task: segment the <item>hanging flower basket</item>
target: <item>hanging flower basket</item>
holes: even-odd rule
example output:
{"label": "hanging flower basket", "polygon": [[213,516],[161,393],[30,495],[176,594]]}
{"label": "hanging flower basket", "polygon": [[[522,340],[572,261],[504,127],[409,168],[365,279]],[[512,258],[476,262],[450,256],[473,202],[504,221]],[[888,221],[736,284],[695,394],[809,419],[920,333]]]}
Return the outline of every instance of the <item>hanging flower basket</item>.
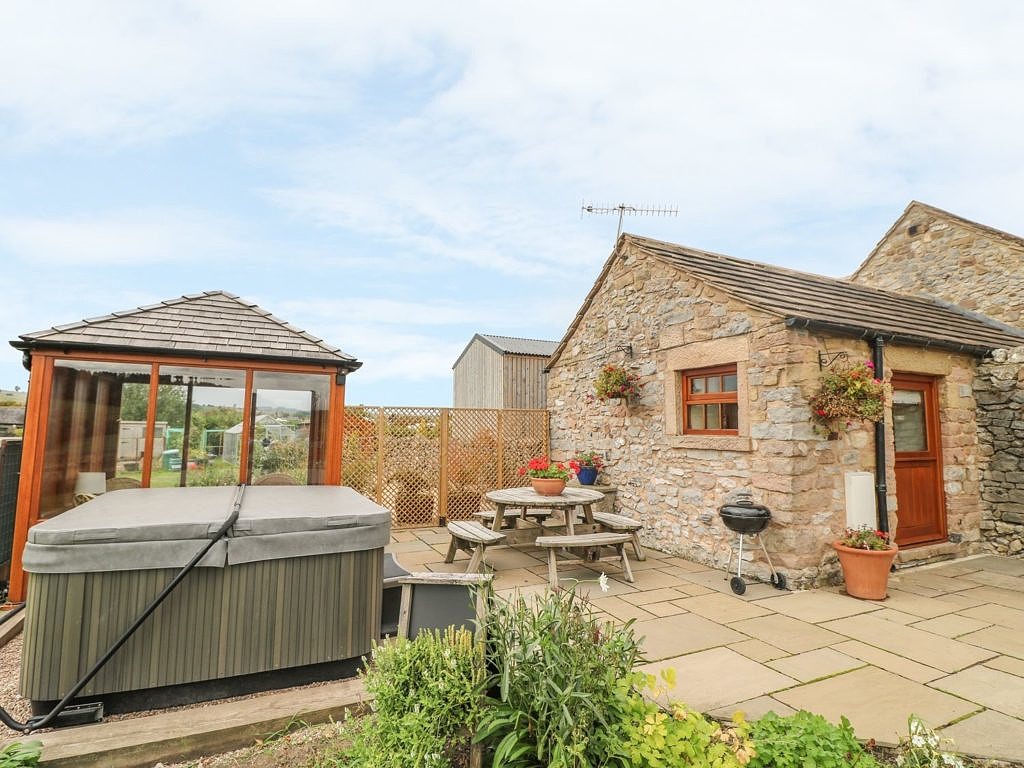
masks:
{"label": "hanging flower basket", "polygon": [[612,364],[606,364],[600,371],[595,381],[595,394],[602,402],[612,398],[628,398],[639,394],[642,386],[639,379],[639,375],[620,366]]}
{"label": "hanging flower basket", "polygon": [[836,366],[822,375],[818,389],[810,400],[811,418],[816,432],[829,437],[850,426],[852,422],[864,420],[872,422],[880,421],[884,416],[886,384],[877,377],[871,360],[851,365]]}

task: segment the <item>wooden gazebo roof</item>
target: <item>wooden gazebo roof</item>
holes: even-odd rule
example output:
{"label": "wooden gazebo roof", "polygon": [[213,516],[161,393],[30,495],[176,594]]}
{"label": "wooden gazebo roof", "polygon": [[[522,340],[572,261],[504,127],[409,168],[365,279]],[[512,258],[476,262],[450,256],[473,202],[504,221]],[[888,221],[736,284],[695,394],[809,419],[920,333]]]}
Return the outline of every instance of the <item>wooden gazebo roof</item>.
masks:
{"label": "wooden gazebo roof", "polygon": [[23,352],[36,349],[99,350],[122,353],[252,359],[325,365],[344,371],[353,371],[361,366],[361,362],[314,336],[283,321],[256,305],[225,291],[211,291],[179,297],[155,304],[22,335],[10,344]]}

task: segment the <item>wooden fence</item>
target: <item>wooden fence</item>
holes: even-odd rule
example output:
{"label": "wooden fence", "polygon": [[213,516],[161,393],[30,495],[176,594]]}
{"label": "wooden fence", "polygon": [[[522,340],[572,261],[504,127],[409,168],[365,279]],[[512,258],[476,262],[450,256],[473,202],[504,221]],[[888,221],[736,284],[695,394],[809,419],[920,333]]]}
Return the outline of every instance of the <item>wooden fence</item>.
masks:
{"label": "wooden fence", "polygon": [[435,526],[445,520],[468,519],[481,508],[482,495],[490,490],[527,484],[517,470],[531,458],[549,453],[549,416],[547,410],[515,410],[414,407],[355,406],[345,408],[343,483],[391,510],[395,527]]}

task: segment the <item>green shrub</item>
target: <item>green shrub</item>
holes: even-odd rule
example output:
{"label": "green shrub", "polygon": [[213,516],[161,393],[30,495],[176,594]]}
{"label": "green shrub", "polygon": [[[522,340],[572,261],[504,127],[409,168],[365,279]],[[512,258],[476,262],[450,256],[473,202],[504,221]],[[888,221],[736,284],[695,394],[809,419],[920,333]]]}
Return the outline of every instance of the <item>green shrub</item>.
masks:
{"label": "green shrub", "polygon": [[374,768],[448,768],[454,764],[457,755],[466,750],[479,714],[481,685],[484,677],[481,647],[468,631],[450,628],[444,632],[422,632],[412,641],[402,639],[375,646],[371,661],[362,675],[368,694],[373,697],[372,712],[367,716],[346,721],[353,744],[336,759],[335,765]]}
{"label": "green shrub", "polygon": [[839,727],[831,724],[821,716],[803,710],[787,717],[780,717],[774,713],[769,713],[752,724],[751,736],[756,754],[749,764],[750,768],[853,768],[876,768],[879,764],[859,743],[847,718],[843,716]]}
{"label": "green shrub", "polygon": [[37,765],[41,757],[42,745],[38,740],[24,742],[14,742],[0,750],[0,768],[24,768]]}
{"label": "green shrub", "polygon": [[[654,688],[657,681],[653,676],[634,672],[624,683],[616,733],[621,764],[633,768],[740,768],[751,760],[752,752],[751,746],[744,737],[745,724],[737,719],[733,731],[726,731],[718,724],[689,709],[680,703],[673,703],[668,712],[642,695],[643,688]],[[665,682],[674,686],[674,670],[667,670],[661,674]]]}
{"label": "green shrub", "polygon": [[572,590],[550,591],[530,603],[520,596],[496,605],[488,619],[487,657],[494,670],[487,683],[493,695],[482,716],[476,739],[495,746],[493,768],[505,767],[585,768],[610,764],[616,748],[612,736],[612,726],[621,720],[616,708],[621,701],[621,681],[628,678],[640,652],[629,622],[623,628],[596,620],[587,603]]}

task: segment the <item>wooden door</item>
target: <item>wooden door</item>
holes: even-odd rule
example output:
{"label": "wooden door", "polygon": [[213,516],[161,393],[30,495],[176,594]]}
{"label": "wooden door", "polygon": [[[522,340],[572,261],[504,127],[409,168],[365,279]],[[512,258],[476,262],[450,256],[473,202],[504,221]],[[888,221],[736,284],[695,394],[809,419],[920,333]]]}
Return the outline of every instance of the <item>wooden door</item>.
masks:
{"label": "wooden door", "polygon": [[893,426],[895,449],[895,468],[898,524],[896,532],[896,542],[902,547],[947,540],[946,514],[942,478],[941,441],[936,382],[934,378],[907,374],[894,374],[892,381],[893,401]]}

